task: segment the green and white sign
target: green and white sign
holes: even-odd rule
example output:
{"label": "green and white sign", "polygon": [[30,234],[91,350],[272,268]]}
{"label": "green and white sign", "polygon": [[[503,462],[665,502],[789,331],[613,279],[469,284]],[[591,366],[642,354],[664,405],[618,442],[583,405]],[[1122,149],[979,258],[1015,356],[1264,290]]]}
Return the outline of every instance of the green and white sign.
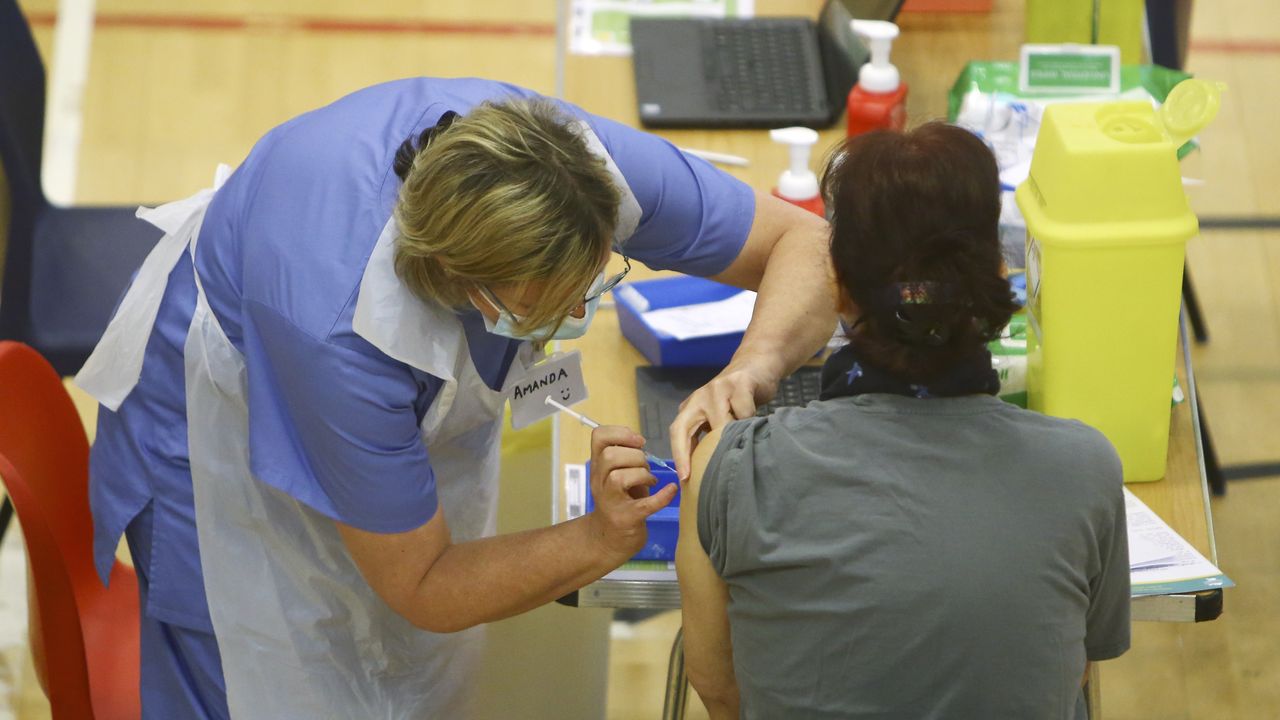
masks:
{"label": "green and white sign", "polygon": [[1120,88],[1120,51],[1118,46],[1063,44],[1059,45],[1022,45],[1019,78],[1019,90],[1023,93],[1031,92],[1073,94],[1118,93]]}

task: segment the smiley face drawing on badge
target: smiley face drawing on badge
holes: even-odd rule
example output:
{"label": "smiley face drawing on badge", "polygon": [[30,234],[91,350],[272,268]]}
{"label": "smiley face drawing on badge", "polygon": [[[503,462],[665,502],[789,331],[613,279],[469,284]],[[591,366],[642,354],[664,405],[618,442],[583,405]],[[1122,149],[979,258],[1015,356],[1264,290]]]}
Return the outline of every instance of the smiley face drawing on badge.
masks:
{"label": "smiley face drawing on badge", "polygon": [[563,402],[568,402],[571,396],[571,388],[566,387],[561,390],[560,395],[560,400]]}

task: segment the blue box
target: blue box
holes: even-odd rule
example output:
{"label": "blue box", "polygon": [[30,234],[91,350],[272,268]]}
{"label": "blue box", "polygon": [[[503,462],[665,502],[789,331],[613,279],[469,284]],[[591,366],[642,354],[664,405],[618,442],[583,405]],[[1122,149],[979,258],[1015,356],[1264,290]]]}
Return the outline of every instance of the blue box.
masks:
{"label": "blue box", "polygon": [[[674,561],[679,529],[679,504],[681,497],[678,478],[674,472],[650,462],[650,470],[659,482],[649,489],[651,494],[656,493],[668,484],[677,484],[677,494],[669,505],[649,516],[646,521],[648,537],[645,546],[633,556],[632,560],[662,561]],[[589,513],[595,508],[589,481],[586,488],[586,509]],[[590,478],[590,461],[586,466],[587,477]]]}
{"label": "blue box", "polygon": [[647,311],[719,301],[736,295],[741,289],[702,278],[687,276],[681,276],[620,284],[614,291],[619,325],[624,336],[655,366],[726,366],[743,339],[743,332],[682,340],[678,340],[647,325],[642,314]]}

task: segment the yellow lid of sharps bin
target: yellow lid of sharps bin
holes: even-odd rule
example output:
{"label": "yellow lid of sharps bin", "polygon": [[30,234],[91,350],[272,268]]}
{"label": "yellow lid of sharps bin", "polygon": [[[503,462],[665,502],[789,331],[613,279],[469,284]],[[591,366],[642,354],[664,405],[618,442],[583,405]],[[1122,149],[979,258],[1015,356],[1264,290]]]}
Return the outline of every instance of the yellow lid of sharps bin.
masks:
{"label": "yellow lid of sharps bin", "polygon": [[1158,113],[1144,101],[1050,105],[1044,113],[1027,182],[1018,187],[1016,198],[1029,228],[1042,242],[1126,242],[1138,244],[1188,238],[1196,233],[1196,222],[1183,191],[1176,150],[1216,117],[1223,85],[1189,78],[1175,87]]}
{"label": "yellow lid of sharps bin", "polygon": [[1159,119],[1174,145],[1178,147],[1194,136],[1215,119],[1220,107],[1220,95],[1226,88],[1225,83],[1216,83],[1194,78],[1190,78],[1180,83],[1171,91],[1158,114]]}

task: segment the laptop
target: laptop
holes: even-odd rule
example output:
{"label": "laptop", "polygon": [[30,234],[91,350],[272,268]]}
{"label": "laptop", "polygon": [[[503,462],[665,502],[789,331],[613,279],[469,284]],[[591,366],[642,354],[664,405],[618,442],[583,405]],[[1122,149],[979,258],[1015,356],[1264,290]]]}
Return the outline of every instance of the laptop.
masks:
{"label": "laptop", "polygon": [[816,24],[809,18],[779,17],[753,18],[632,18],[630,28],[640,123],[647,127],[779,127],[800,125],[818,128],[832,125],[842,112],[860,67],[869,59],[869,49],[851,32],[850,19],[894,20],[903,0],[826,0]]}
{"label": "laptop", "polygon": [[[672,455],[668,429],[679,411],[679,406],[690,394],[710,381],[723,368],[717,367],[663,367],[641,366],[636,368],[636,382],[640,419],[640,431],[646,441],[645,449],[661,458],[670,459]],[[782,381],[773,400],[757,408],[757,416],[767,415],[779,407],[804,406],[819,397],[821,366],[803,366]]]}

